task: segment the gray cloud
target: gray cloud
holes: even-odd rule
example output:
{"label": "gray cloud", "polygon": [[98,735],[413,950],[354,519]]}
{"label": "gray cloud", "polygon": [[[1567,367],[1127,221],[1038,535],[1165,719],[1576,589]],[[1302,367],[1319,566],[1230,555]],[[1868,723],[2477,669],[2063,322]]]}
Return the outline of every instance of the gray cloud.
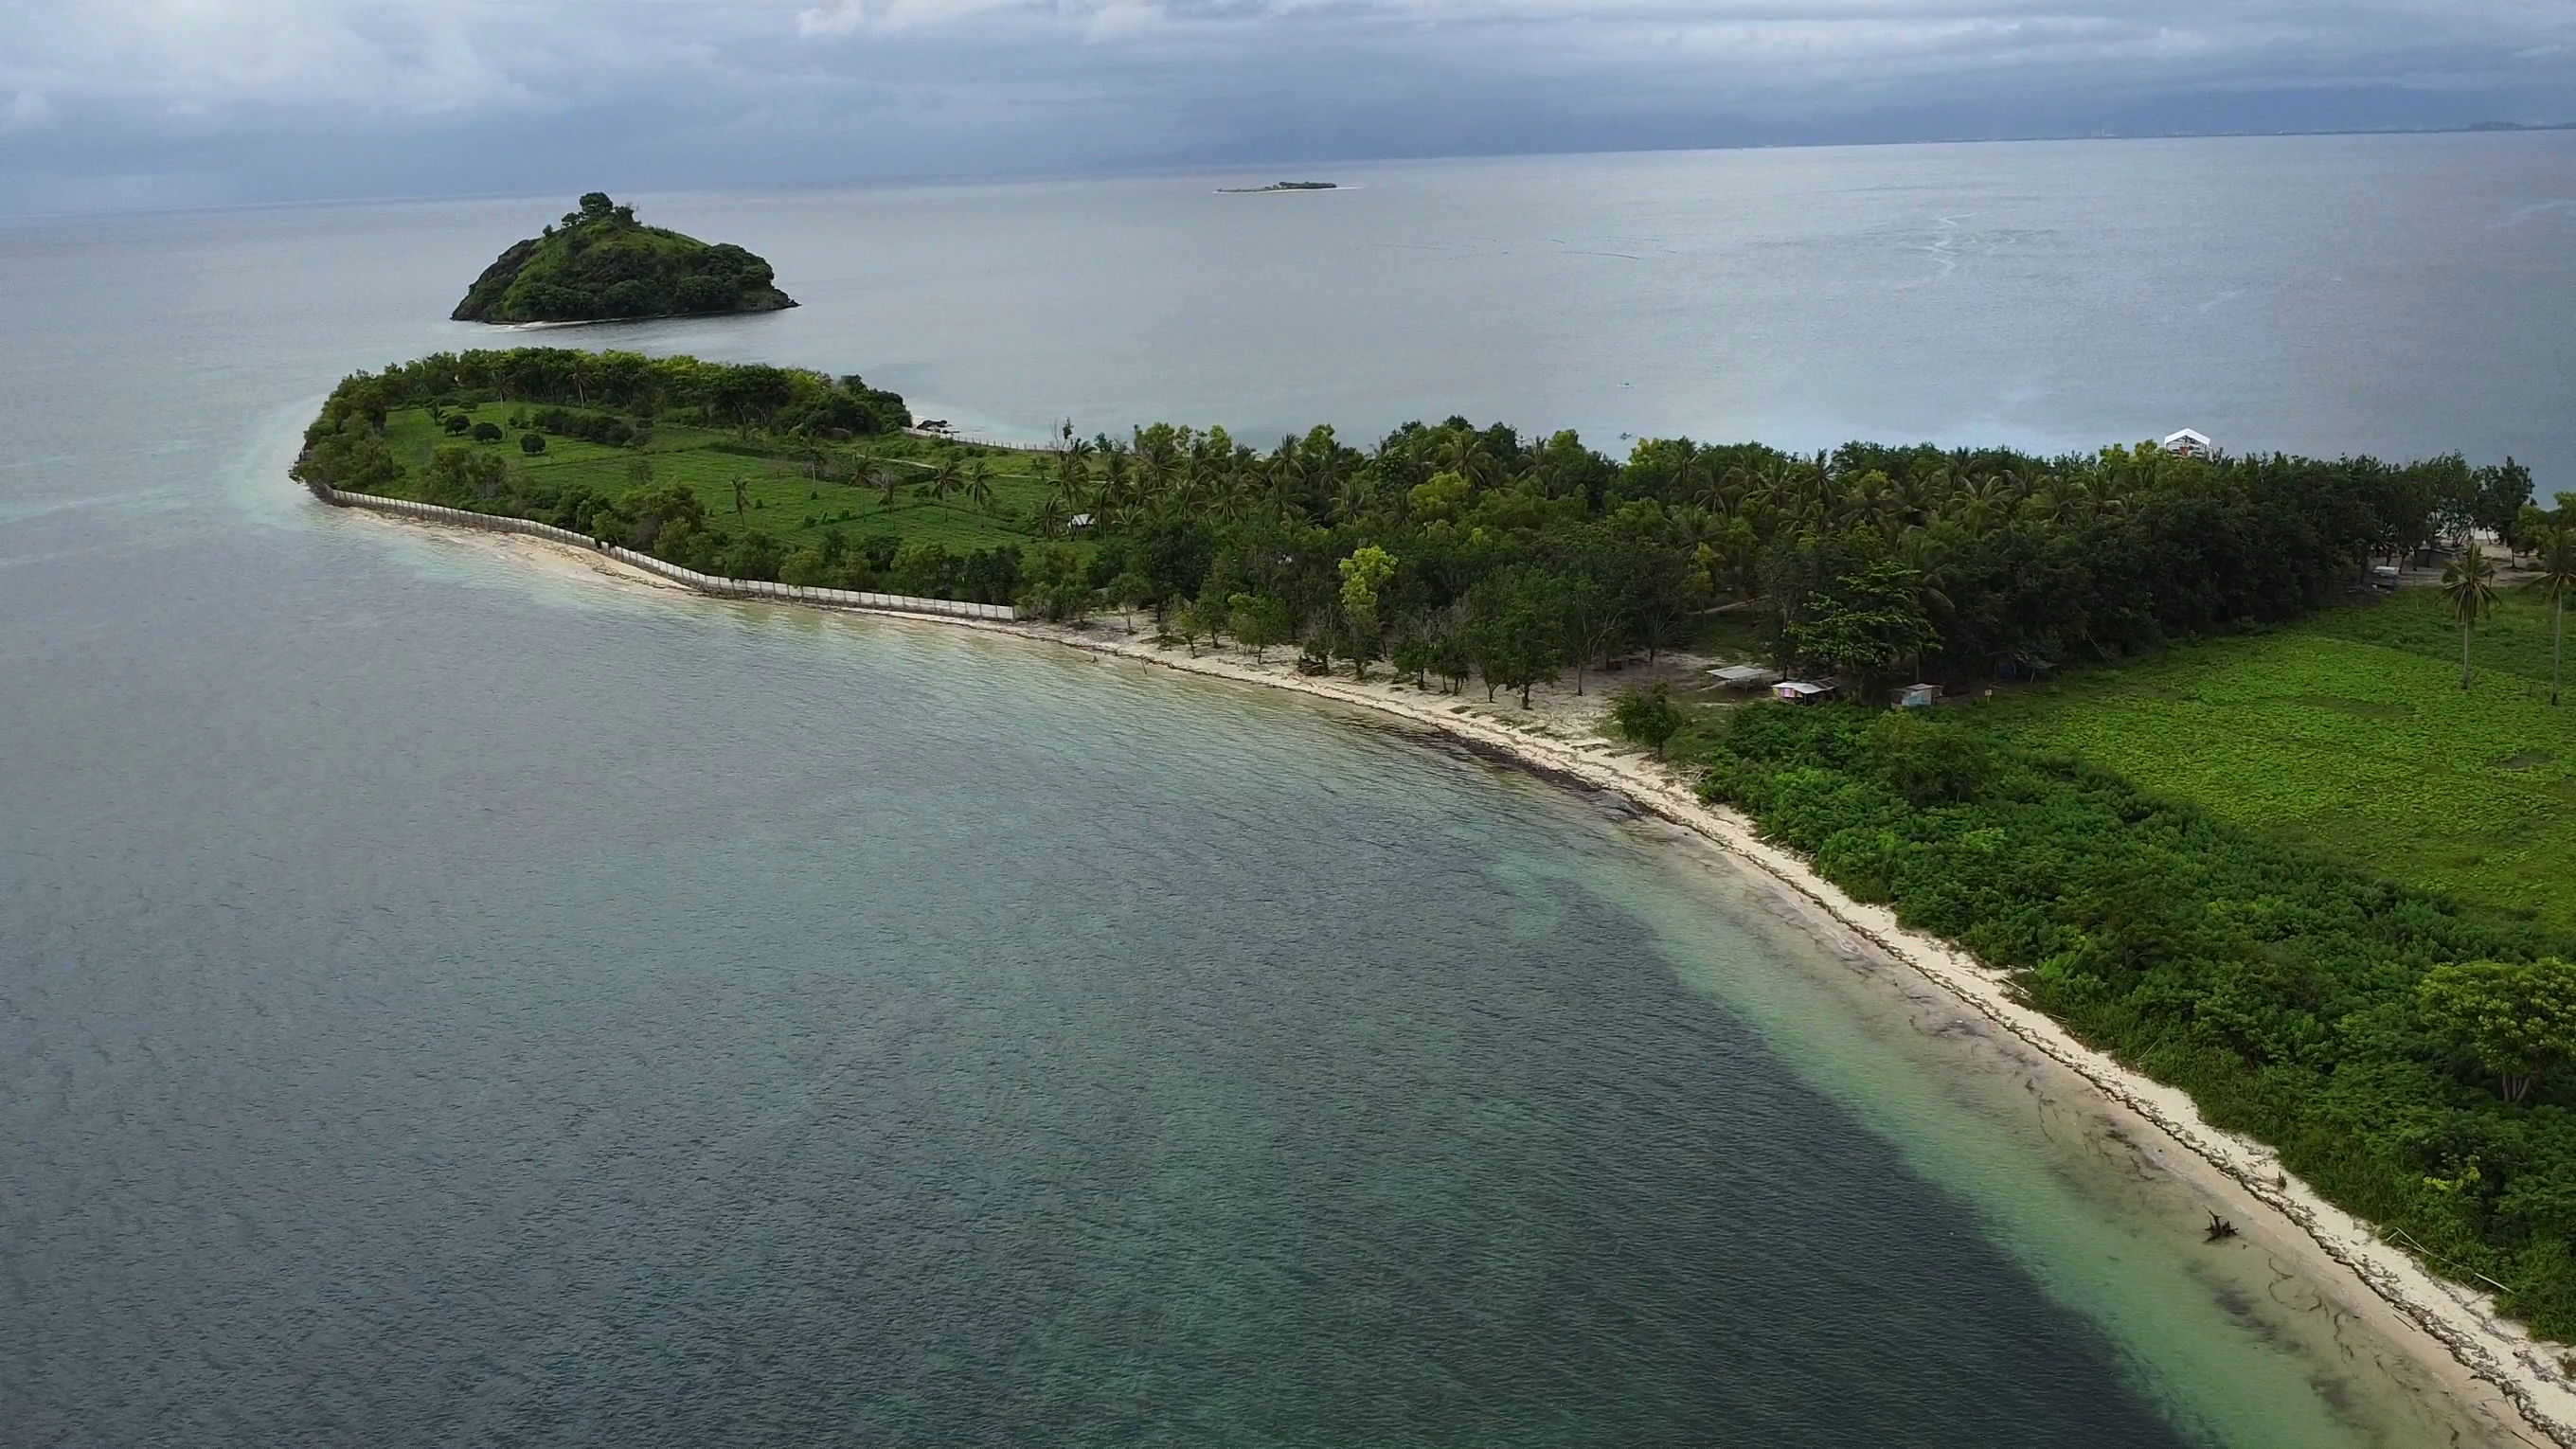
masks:
{"label": "gray cloud", "polygon": [[830,182],[912,176],[1461,152],[2114,132],[2434,125],[2485,119],[2576,119],[2576,7],[2559,0],[2178,0],[1403,0],[531,0],[511,4],[360,0],[18,0],[0,70],[0,208],[619,185]]}

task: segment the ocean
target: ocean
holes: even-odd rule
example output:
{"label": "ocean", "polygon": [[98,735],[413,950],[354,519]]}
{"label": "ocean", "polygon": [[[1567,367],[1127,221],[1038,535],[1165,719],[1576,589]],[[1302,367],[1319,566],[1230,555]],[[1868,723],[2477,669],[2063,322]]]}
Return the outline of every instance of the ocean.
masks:
{"label": "ocean", "polygon": [[[2259,1251],[2203,1246],[2195,1200],[2002,1052],[1649,827],[1532,780],[1303,704],[935,627],[633,595],[527,570],[489,550],[320,508],[283,477],[302,423],[340,374],[433,350],[525,340],[441,320],[476,270],[566,200],[482,199],[0,222],[0,821],[0,1444],[2387,1445],[2450,1442],[2466,1411]],[[2194,425],[2230,448],[2522,457],[2550,492],[2576,458],[2563,323],[2576,299],[2576,135],[2087,143],[1586,157],[1333,168],[1333,194],[1218,196],[1261,174],[635,199],[647,218],[763,252],[803,306],[774,316],[535,333],[536,338],[856,371],[971,429],[1018,437],[1170,419],[1269,436],[1329,421],[1349,440],[1453,412],[1591,440],[1680,432],[1813,448],[1856,436],[2083,449]]]}

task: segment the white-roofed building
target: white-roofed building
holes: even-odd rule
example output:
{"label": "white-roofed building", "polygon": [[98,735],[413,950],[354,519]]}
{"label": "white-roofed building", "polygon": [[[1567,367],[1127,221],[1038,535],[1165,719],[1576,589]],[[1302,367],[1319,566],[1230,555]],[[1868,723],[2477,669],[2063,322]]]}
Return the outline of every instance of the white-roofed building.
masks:
{"label": "white-roofed building", "polygon": [[2211,456],[2215,451],[2213,440],[2194,429],[2184,428],[2167,435],[2162,441],[2163,450],[2183,457],[2204,458]]}

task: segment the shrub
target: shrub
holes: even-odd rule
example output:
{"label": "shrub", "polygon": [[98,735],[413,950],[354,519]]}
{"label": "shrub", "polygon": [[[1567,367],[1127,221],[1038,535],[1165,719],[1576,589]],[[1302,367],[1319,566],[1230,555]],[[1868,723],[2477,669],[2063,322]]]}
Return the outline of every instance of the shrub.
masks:
{"label": "shrub", "polygon": [[475,423],[470,434],[476,442],[497,443],[504,435],[503,429],[498,425],[489,421]]}
{"label": "shrub", "polygon": [[520,446],[523,453],[531,455],[541,454],[546,451],[547,443],[545,436],[537,432],[527,432],[520,437]]}
{"label": "shrub", "polygon": [[1892,903],[1905,924],[1960,943],[2084,1039],[2191,1093],[2213,1123],[2275,1143],[2284,1163],[2347,1208],[2409,1232],[2445,1272],[2481,1274],[2508,1286],[2504,1304],[2548,1336],[2576,1332],[2576,1266],[2566,1247],[2576,1216],[2576,1073],[2569,1062],[2574,969],[2554,962],[2569,946],[2516,926],[2468,921],[2445,899],[2391,885],[2231,828],[2076,761],[2015,749],[1968,720],[1762,703],[1731,711],[1716,730],[1694,725],[1693,747],[1707,762],[1701,793],[1745,808],[1768,836],[1809,854],[1821,872],[1860,898]]}
{"label": "shrub", "polygon": [[1683,719],[1680,709],[1672,702],[1667,685],[1658,683],[1649,691],[1624,693],[1614,703],[1611,713],[1612,727],[1622,736],[1634,742],[1650,746],[1661,758],[1668,743],[1681,728]]}

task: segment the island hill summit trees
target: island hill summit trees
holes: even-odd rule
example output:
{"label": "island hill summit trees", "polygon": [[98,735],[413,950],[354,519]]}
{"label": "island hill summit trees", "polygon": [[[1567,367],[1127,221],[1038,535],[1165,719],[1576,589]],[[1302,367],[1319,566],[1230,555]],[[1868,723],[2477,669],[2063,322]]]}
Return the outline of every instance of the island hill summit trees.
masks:
{"label": "island hill summit trees", "polygon": [[631,206],[615,204],[606,193],[591,192],[557,224],[510,247],[477,279],[452,314],[454,320],[503,324],[546,321],[581,321],[782,310],[797,304],[775,286],[770,263],[736,245],[706,243],[670,230],[638,223]]}

